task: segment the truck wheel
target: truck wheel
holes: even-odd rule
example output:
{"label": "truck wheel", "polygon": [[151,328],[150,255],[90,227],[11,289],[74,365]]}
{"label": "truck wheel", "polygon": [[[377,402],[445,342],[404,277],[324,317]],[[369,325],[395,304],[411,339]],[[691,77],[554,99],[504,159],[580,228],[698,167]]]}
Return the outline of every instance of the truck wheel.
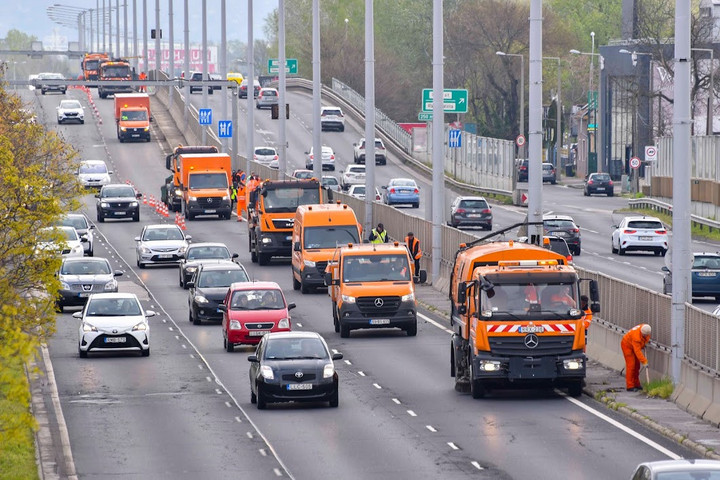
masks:
{"label": "truck wheel", "polygon": [[577,397],[581,396],[582,392],[582,387],[583,385],[582,380],[578,380],[568,386],[568,395],[572,397]]}
{"label": "truck wheel", "polygon": [[455,359],[455,355],[454,346],[452,342],[451,343],[450,362],[451,366],[450,371],[450,376],[454,378],[456,377]]}
{"label": "truck wheel", "polygon": [[271,258],[269,254],[265,254],[257,253],[257,257],[258,263],[260,266],[264,266],[269,264]]}
{"label": "truck wheel", "polygon": [[349,338],[350,332],[350,330],[349,326],[344,324],[340,324],[340,334],[341,338]]}
{"label": "truck wheel", "polygon": [[337,314],[336,306],[333,302],[332,309],[333,315],[334,329],[337,334],[340,330],[340,326]]}
{"label": "truck wheel", "polygon": [[476,380],[474,377],[474,369],[472,359],[470,359],[470,392],[473,399],[479,399],[484,397],[485,393],[485,389],[483,385],[481,380]]}
{"label": "truck wheel", "polygon": [[293,288],[293,290],[299,290],[301,287],[301,283],[295,278],[294,274],[292,274]]}
{"label": "truck wheel", "polygon": [[301,293],[304,294],[309,294],[311,289],[305,284],[301,281]]}
{"label": "truck wheel", "polygon": [[414,324],[407,328],[406,329],[407,335],[408,337],[412,337],[417,335],[417,322],[414,323]]}

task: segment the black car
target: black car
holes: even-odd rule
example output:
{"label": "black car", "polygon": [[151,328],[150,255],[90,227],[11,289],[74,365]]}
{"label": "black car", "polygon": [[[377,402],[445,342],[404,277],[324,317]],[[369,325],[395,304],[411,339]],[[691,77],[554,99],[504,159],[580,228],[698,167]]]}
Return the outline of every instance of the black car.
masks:
{"label": "black car", "polygon": [[105,219],[116,218],[125,218],[130,217],[133,221],[138,222],[139,218],[140,199],[142,195],[136,191],[133,186],[125,184],[110,184],[102,187],[96,197],[96,205],[97,221],[103,223]]}
{"label": "black car", "polygon": [[190,290],[188,299],[189,315],[189,321],[196,325],[200,325],[202,321],[222,321],[222,312],[218,310],[218,305],[222,303],[231,284],[237,282],[246,282],[251,281],[243,265],[229,261],[217,262],[219,263],[201,264],[187,285]]}
{"label": "black car", "polygon": [[556,184],[557,179],[556,178],[556,169],[552,163],[543,162],[542,165],[542,179],[543,183],[548,182],[552,184]]}
{"label": "black car", "polygon": [[608,173],[591,173],[584,179],[584,195],[587,196],[594,194],[604,194],[608,196],[614,196],[614,186],[610,176]]}
{"label": "black car", "polygon": [[42,73],[37,76],[36,84],[39,84],[42,96],[49,92],[57,92],[62,94],[66,94],[67,86],[64,84],[53,83],[55,84],[49,84],[43,80],[48,80],[56,82],[63,81],[65,80],[64,76],[59,73]]}
{"label": "black car", "polygon": [[579,227],[575,223],[572,217],[564,215],[543,215],[544,234],[561,238],[566,242],[571,251],[575,255],[580,255],[581,251],[581,236]]}
{"label": "black car", "polygon": [[255,354],[248,357],[250,364],[249,375],[251,391],[251,403],[256,404],[258,409],[265,409],[268,403],[283,402],[307,402],[328,401],[330,407],[339,407],[339,395],[338,377],[333,361],[342,359],[343,355],[339,352],[331,354],[323,338],[315,332],[273,332],[265,335],[259,343]]}
{"label": "black car", "polygon": [[[190,92],[191,94],[197,91],[202,92],[202,86],[193,86],[192,82],[201,82],[203,79],[202,72],[193,72],[190,77],[189,82],[190,80]],[[208,94],[213,94],[213,87],[208,85]],[[210,80],[209,74],[205,76],[205,80]]]}
{"label": "black car", "polygon": [[492,217],[491,207],[484,197],[464,196],[460,196],[455,199],[451,206],[450,220],[448,224],[453,227],[457,228],[465,226],[479,226],[487,230],[492,230]]}
{"label": "black car", "polygon": [[525,159],[517,161],[516,165],[517,175],[517,182],[528,182],[529,164],[529,160]]}
{"label": "black car", "polygon": [[226,245],[222,243],[212,243],[206,242],[204,243],[196,243],[189,246],[179,264],[179,285],[184,288],[187,288],[187,283],[192,277],[201,263],[217,263],[223,261],[232,261],[240,256],[236,253],[231,255]]}

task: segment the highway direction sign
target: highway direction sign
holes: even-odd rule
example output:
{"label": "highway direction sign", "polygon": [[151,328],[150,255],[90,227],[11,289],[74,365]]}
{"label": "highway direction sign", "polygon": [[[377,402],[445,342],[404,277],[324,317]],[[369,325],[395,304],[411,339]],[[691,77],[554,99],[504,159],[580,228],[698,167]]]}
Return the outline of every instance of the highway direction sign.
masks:
{"label": "highway direction sign", "polygon": [[222,120],[218,122],[218,138],[231,138],[233,130],[232,126],[232,121],[228,120]]}
{"label": "highway direction sign", "polygon": [[422,112],[418,114],[418,121],[426,121],[424,122],[432,121],[433,115],[432,113],[426,112]]}
{"label": "highway direction sign", "polygon": [[[289,74],[298,74],[298,59],[286,59],[286,64],[285,72]],[[279,73],[279,59],[268,59],[268,73],[272,74]]]}
{"label": "highway direction sign", "polygon": [[[445,89],[443,95],[444,113],[467,113],[468,97],[468,91],[465,89]],[[423,89],[422,98],[422,112],[432,112],[433,108],[433,100],[432,89]]]}
{"label": "highway direction sign", "polygon": [[203,108],[199,109],[199,124],[202,125],[211,125],[212,123],[212,109],[206,108]]}

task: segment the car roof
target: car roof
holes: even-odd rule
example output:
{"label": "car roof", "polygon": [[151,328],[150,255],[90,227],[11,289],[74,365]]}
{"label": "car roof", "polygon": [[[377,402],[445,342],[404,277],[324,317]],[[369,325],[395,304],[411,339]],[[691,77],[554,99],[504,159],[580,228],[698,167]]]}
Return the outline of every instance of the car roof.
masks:
{"label": "car roof", "polygon": [[272,146],[258,146],[254,147],[254,150],[257,151],[261,149],[271,149],[275,151],[276,151],[276,148]]}
{"label": "car roof", "polygon": [[187,248],[206,247],[223,247],[228,248],[226,244],[219,242],[201,242],[197,243],[193,243]]}
{"label": "car roof", "polygon": [[99,160],[92,159],[88,160],[82,160],[81,163],[94,164],[105,164],[107,163],[103,160]]}
{"label": "car roof", "polygon": [[103,257],[63,257],[63,263],[71,263],[86,262],[109,263],[107,259]]}
{"label": "car roof", "polygon": [[712,469],[714,471],[720,471],[720,461],[707,459],[680,459],[676,460],[664,460],[651,462],[647,462],[640,464],[646,466],[656,473],[677,471],[678,468],[691,471],[695,471]]}
{"label": "car roof", "polygon": [[361,170],[365,170],[366,168],[366,166],[362,164],[350,164],[346,167],[346,171]]}
{"label": "car roof", "polygon": [[82,217],[83,218],[87,218],[84,214],[80,213],[68,213],[64,214],[64,217],[69,218],[78,218]]}
{"label": "car roof", "polygon": [[566,215],[546,214],[544,215],[543,216],[543,221],[546,220],[564,220],[573,221],[574,223],[574,219],[570,216]]}
{"label": "car roof", "polygon": [[487,201],[485,197],[479,196],[457,196],[458,200],[480,200]]}
{"label": "car roof", "polygon": [[693,252],[693,256],[709,256],[720,257],[720,253],[716,252]]}
{"label": "car roof", "polygon": [[341,107],[337,106],[322,106],[321,108],[321,112],[323,110],[333,109],[331,110],[341,110]]}
{"label": "car roof", "polygon": [[319,333],[308,331],[288,331],[284,332],[271,332],[265,335],[268,339],[278,338],[282,339],[283,338],[318,338],[322,339],[323,338]]}
{"label": "car roof", "polygon": [[209,263],[201,263],[201,269],[211,271],[217,270],[221,270],[234,269],[245,270],[243,266],[233,261],[229,260],[218,260],[220,261]]}
{"label": "car roof", "polygon": [[413,179],[409,178],[391,178],[389,181],[389,183],[399,182],[399,181],[416,183],[417,182]]}
{"label": "car roof", "polygon": [[254,281],[252,282],[236,282],[231,284],[229,288],[232,290],[271,290],[273,289],[282,291],[281,287],[275,282],[269,281]]}
{"label": "car roof", "polygon": [[628,216],[623,219],[623,220],[630,221],[640,221],[644,220],[649,221],[657,221],[661,223],[663,222],[659,219],[660,218],[649,216]]}
{"label": "car roof", "polygon": [[91,295],[91,298],[98,298],[102,299],[113,298],[120,298],[125,299],[129,298],[138,299],[137,295],[133,293],[123,292],[113,292],[109,293],[96,293]]}

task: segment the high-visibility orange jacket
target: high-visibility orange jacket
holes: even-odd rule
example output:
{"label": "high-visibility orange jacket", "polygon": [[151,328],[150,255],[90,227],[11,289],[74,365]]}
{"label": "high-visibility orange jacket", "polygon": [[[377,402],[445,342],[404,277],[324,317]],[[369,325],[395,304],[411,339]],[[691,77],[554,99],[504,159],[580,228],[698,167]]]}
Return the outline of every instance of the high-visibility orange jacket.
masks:
{"label": "high-visibility orange jacket", "polygon": [[411,257],[415,260],[419,260],[422,256],[422,252],[420,248],[420,244],[419,240],[415,237],[412,238],[412,241],[407,235],[404,239]]}
{"label": "high-visibility orange jacket", "polygon": [[647,360],[642,350],[650,340],[650,336],[644,336],[641,332],[641,327],[645,324],[641,324],[634,327],[624,335],[621,341],[621,347],[623,351],[629,354],[632,352],[642,364],[646,364]]}

